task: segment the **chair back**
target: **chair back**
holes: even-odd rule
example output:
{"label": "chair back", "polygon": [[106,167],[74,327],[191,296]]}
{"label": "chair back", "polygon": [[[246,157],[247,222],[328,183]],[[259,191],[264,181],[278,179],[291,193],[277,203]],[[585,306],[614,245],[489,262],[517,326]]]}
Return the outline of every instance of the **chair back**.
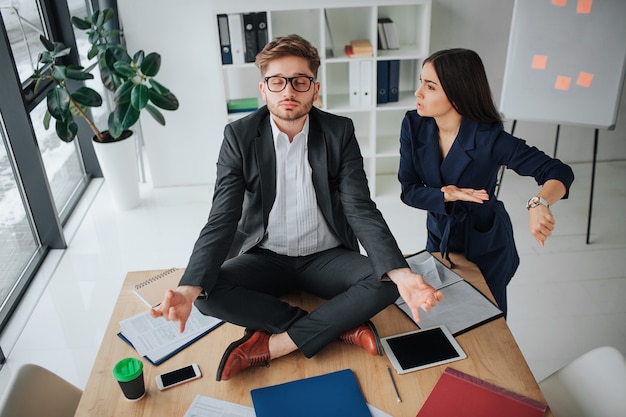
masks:
{"label": "chair back", "polygon": [[4,397],[0,403],[0,417],[73,417],[82,394],[81,390],[50,371],[37,365],[25,364],[19,368],[9,384]]}
{"label": "chair back", "polygon": [[592,350],[582,355],[543,380],[539,382],[540,387],[545,396],[551,410],[556,417],[626,417],[626,361],[622,353],[613,347],[603,346]]}

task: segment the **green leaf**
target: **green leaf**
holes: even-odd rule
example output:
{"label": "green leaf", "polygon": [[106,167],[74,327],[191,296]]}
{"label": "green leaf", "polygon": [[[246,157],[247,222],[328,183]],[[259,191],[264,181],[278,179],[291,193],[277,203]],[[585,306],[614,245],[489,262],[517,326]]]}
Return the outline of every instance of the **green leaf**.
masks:
{"label": "green leaf", "polygon": [[52,42],[44,36],[42,35],[41,34],[39,38],[40,40],[40,41],[46,50],[51,51],[55,50],[54,49],[54,46]]}
{"label": "green leaf", "polygon": [[131,78],[136,76],[137,75],[136,70],[131,67],[127,62],[115,62],[113,67],[115,71],[116,72],[122,76],[127,78]]}
{"label": "green leaf", "polygon": [[74,26],[80,30],[86,30],[91,28],[91,23],[83,19],[81,19],[77,17],[73,17],[72,16],[71,21]]}
{"label": "green leaf", "polygon": [[139,66],[141,66],[142,63],[144,59],[144,52],[143,50],[139,50],[139,51],[135,53],[132,59],[135,64]]}
{"label": "green leaf", "polygon": [[114,101],[119,104],[123,103],[127,103],[131,101],[131,96],[132,90],[135,85],[132,81],[125,81],[115,92],[114,97]]}
{"label": "green leaf", "polygon": [[179,103],[177,99],[173,93],[169,92],[163,95],[158,94],[154,89],[149,89],[149,100],[158,107],[162,109],[169,110],[175,110],[179,108]]}
{"label": "green leaf", "polygon": [[128,129],[135,124],[138,120],[140,115],[140,111],[136,109],[128,103],[124,103],[126,104],[118,105],[115,109],[111,114],[109,118],[109,129],[111,132],[115,132],[114,136],[117,137],[124,130]]}
{"label": "green leaf", "polygon": [[123,130],[120,123],[115,122],[115,113],[113,112],[109,114],[108,123],[108,129],[110,134],[115,138],[119,137],[122,134]]}
{"label": "green leaf", "polygon": [[111,8],[107,8],[102,11],[103,15],[104,15],[104,19],[103,23],[109,22],[114,16],[114,10]]}
{"label": "green leaf", "polygon": [[124,49],[124,48],[118,45],[118,47],[110,47],[105,50],[104,55],[104,60],[107,68],[112,71],[115,71],[114,66],[115,62],[124,62],[130,64],[131,60],[130,56],[128,54]]}
{"label": "green leaf", "polygon": [[101,12],[97,10],[97,11],[94,12],[95,17],[96,16],[95,20],[92,16],[93,21],[95,26],[100,27],[104,24],[105,20],[105,13]]}
{"label": "green leaf", "polygon": [[53,58],[58,58],[69,55],[71,51],[71,48],[66,47],[62,44],[56,44],[58,47],[51,54]]}
{"label": "green leaf", "polygon": [[145,108],[152,117],[160,124],[164,126],[166,125],[165,119],[161,112],[155,107],[149,104],[147,104]]}
{"label": "green leaf", "polygon": [[141,84],[137,84],[132,88],[131,93],[131,103],[134,108],[138,110],[142,110],[145,107],[149,100],[149,90],[147,86]]}
{"label": "green leaf", "polygon": [[68,118],[70,103],[70,96],[65,88],[57,85],[47,93],[47,104],[48,110],[55,119],[60,120]]}
{"label": "green leaf", "polygon": [[43,123],[45,130],[48,130],[50,126],[50,122],[52,117],[49,111],[47,110],[46,110],[43,121]]}
{"label": "green leaf", "polygon": [[66,80],[66,66],[56,65],[52,67],[51,72],[51,76],[56,80],[54,81],[62,82]]}
{"label": "green leaf", "polygon": [[92,89],[88,87],[81,87],[71,95],[71,98],[80,104],[91,107],[97,107],[101,106],[103,102],[102,98],[99,93]]}
{"label": "green leaf", "polygon": [[157,53],[149,53],[144,59],[140,66],[141,72],[145,75],[150,77],[154,77],[158,72],[160,68],[161,62],[161,56]]}
{"label": "green leaf", "polygon": [[92,79],[94,78],[93,74],[90,73],[85,71],[84,68],[80,67],[67,67],[66,70],[66,76],[68,79],[79,80],[85,80]]}
{"label": "green leaf", "polygon": [[57,120],[55,126],[58,137],[62,140],[66,142],[71,142],[75,137],[78,131],[78,127],[71,116],[67,119]]}
{"label": "green leaf", "polygon": [[90,60],[97,56],[99,51],[98,45],[91,45],[93,46],[89,49],[87,57]]}
{"label": "green leaf", "polygon": [[161,95],[165,95],[170,92],[170,90],[155,80],[150,78],[149,82],[151,86],[155,91],[157,94]]}

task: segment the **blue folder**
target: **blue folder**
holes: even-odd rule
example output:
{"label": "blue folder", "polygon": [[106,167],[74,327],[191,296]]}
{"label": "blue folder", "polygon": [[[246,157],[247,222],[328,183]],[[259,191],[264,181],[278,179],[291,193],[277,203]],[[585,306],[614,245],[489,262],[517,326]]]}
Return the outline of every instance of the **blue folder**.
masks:
{"label": "blue folder", "polygon": [[372,417],[364,397],[361,391],[353,371],[349,369],[343,370],[317,376],[252,390],[251,395],[255,412],[257,417]]}

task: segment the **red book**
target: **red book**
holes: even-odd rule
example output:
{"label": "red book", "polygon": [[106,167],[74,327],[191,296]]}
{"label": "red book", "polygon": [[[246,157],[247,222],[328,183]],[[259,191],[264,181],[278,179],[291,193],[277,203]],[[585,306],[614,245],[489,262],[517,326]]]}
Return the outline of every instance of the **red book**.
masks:
{"label": "red book", "polygon": [[448,367],[443,373],[416,417],[445,417],[449,416],[460,417],[543,417],[547,408],[547,404],[541,402],[513,392],[483,380]]}

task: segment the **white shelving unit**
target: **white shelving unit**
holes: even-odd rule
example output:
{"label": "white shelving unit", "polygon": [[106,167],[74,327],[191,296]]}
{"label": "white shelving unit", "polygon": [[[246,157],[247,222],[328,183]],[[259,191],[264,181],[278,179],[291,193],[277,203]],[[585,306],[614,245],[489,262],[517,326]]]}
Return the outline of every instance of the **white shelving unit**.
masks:
{"label": "white shelving unit", "polygon": [[[415,108],[414,93],[418,85],[419,73],[422,62],[429,54],[431,8],[431,0],[354,0],[318,1],[316,7],[300,6],[281,0],[273,1],[270,9],[259,8],[259,3],[251,1],[235,1],[216,8],[215,13],[240,13],[266,11],[268,24],[268,38],[296,33],[308,40],[318,48],[322,61],[318,76],[321,87],[322,110],[353,118],[372,194],[377,195],[398,183],[384,180],[385,176],[395,176],[398,170],[400,125],[405,112]],[[258,86],[260,79],[259,71],[253,63],[222,65],[223,85],[226,99],[257,97],[262,102]],[[377,104],[377,62],[383,60],[400,60],[399,98],[397,102]],[[349,105],[349,64],[355,60],[363,61],[371,69],[370,102],[357,106]],[[394,21],[401,48],[393,50],[377,50],[378,38],[378,18],[387,17]],[[356,39],[369,39],[374,49],[372,58],[347,58],[343,47]],[[228,115],[228,122],[242,116],[242,112]]]}

